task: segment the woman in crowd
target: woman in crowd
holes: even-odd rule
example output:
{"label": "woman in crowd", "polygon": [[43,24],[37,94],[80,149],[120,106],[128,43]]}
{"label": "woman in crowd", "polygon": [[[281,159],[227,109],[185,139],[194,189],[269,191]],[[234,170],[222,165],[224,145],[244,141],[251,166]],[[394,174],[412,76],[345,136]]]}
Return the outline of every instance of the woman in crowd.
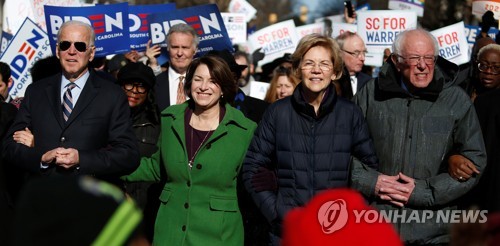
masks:
{"label": "woman in crowd", "polygon": [[[141,157],[149,157],[157,151],[157,143],[160,132],[160,124],[159,113],[155,104],[154,95],[151,91],[155,83],[155,76],[151,68],[141,63],[131,62],[119,69],[117,76],[117,81],[122,87],[126,95],[131,110],[132,126],[138,141],[139,151]],[[144,213],[144,230],[148,239],[151,241],[153,237],[153,227],[157,211],[159,204],[158,197],[161,191],[160,184],[152,182],[124,182],[125,190],[137,203]]]}
{"label": "woman in crowd", "polygon": [[[256,204],[272,226],[270,238],[273,245],[279,245],[281,234],[281,224],[286,213],[293,208],[306,204],[315,194],[330,188],[345,187],[349,186],[350,161],[352,155],[374,169],[378,163],[365,120],[359,108],[350,101],[337,96],[332,81],[341,77],[343,64],[338,45],[333,39],[317,34],[311,34],[301,39],[295,52],[292,56],[293,70],[302,82],[295,88],[293,95],[277,101],[269,106],[257,129],[244,161],[243,180],[247,189],[251,194]],[[277,172],[277,190],[257,191],[252,183],[253,177],[261,171],[263,167]]]}
{"label": "woman in crowd", "polygon": [[166,181],[160,197],[161,204],[157,215],[153,245],[243,245],[243,226],[236,193],[236,184],[238,173],[255,128],[256,124],[244,117],[243,114],[229,105],[235,97],[236,83],[228,65],[222,59],[212,56],[206,56],[193,60],[187,72],[185,90],[191,99],[182,104],[169,107],[161,114],[161,135],[158,144],[159,150],[149,158],[142,158],[140,167],[133,173],[123,178],[127,181]]}
{"label": "woman in crowd", "polygon": [[292,74],[291,69],[281,66],[279,66],[274,70],[272,80],[271,78],[270,86],[265,96],[264,101],[271,103],[288,96],[292,95],[293,91],[299,82],[299,80]]}

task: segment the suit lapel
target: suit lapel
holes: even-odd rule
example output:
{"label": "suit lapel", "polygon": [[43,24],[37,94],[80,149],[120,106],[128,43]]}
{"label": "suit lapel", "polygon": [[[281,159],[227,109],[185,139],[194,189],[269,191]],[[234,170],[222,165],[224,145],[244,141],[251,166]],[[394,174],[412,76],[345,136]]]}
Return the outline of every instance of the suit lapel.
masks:
{"label": "suit lapel", "polygon": [[60,127],[63,128],[65,124],[64,122],[62,110],[61,94],[60,90],[61,82],[61,74],[58,74],[55,80],[46,87],[45,91],[47,95],[48,99],[48,101],[52,109],[54,116],[59,124]]}
{"label": "suit lapel", "polygon": [[[90,74],[90,75],[84,86],[84,87],[79,97],[67,122],[66,121],[66,126],[69,126],[83,111],[94,99],[97,95],[99,91],[100,87],[99,83],[96,80],[95,74],[89,70]],[[62,108],[61,110],[61,115],[62,113]]]}

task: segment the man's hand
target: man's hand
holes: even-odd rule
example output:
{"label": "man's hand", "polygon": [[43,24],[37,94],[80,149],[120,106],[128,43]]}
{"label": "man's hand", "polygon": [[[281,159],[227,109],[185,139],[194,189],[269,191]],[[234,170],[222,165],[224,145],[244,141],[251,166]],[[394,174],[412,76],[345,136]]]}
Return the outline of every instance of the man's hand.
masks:
{"label": "man's hand", "polygon": [[51,150],[42,155],[41,162],[44,163],[50,163],[54,162],[57,156],[57,151],[64,149],[62,148],[57,148],[52,150]]}
{"label": "man's hand", "polygon": [[383,175],[379,175],[376,185],[375,190],[376,195],[382,200],[387,201],[399,207],[403,207],[407,203],[412,192],[415,186],[414,179],[411,178],[401,173],[397,175],[393,176]]}
{"label": "man's hand", "polygon": [[56,163],[54,164],[58,165],[67,169],[71,168],[79,164],[79,155],[78,150],[71,148],[58,148],[56,154]]}
{"label": "man's hand", "polygon": [[468,159],[461,155],[456,154],[458,155],[451,155],[448,159],[448,171],[450,176],[455,179],[461,182],[467,181],[473,174],[480,174],[479,170],[476,167],[474,163],[473,163]]}
{"label": "man's hand", "polygon": [[13,135],[13,140],[17,143],[23,144],[27,146],[28,147],[34,147],[34,136],[27,126],[25,129],[20,131],[16,131]]}

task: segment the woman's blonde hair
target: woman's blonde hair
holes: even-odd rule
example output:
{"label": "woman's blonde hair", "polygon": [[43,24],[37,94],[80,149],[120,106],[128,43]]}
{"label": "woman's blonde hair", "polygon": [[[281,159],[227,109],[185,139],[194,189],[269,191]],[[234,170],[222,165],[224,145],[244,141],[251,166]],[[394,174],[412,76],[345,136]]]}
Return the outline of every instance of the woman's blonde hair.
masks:
{"label": "woman's blonde hair", "polygon": [[271,103],[275,102],[278,99],[276,91],[277,91],[277,84],[278,78],[282,76],[286,76],[288,80],[292,83],[293,87],[295,88],[298,84],[300,82],[298,78],[293,74],[291,69],[283,66],[279,66],[273,70],[273,76],[270,82],[270,86],[268,90],[264,99],[264,101]]}

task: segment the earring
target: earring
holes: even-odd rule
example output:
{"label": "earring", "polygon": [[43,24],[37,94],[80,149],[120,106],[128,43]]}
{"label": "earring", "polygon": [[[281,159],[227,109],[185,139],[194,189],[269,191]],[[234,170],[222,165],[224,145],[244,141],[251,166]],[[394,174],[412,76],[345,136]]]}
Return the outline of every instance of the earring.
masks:
{"label": "earring", "polygon": [[221,94],[221,98],[224,98],[223,94]]}

